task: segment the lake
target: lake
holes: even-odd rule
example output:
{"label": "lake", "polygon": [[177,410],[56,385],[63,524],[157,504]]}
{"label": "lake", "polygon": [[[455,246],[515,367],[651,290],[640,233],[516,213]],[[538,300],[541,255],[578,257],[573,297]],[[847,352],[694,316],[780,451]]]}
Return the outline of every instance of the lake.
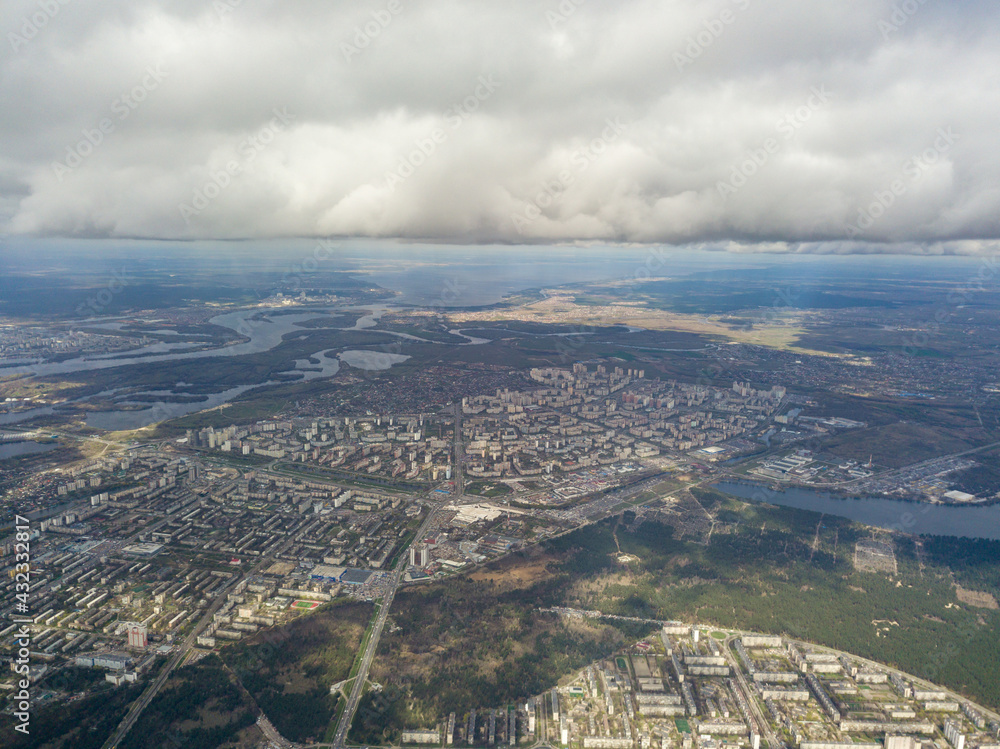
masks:
{"label": "lake", "polygon": [[718,482],[713,488],[739,498],[833,515],[874,526],[907,533],[1000,540],[1000,504],[985,506],[965,506],[928,504],[873,497],[844,499],[830,494],[809,489],[791,488],[781,491],[772,490],[766,486],[734,482]]}
{"label": "lake", "polygon": [[0,443],[0,460],[4,460],[25,455],[48,452],[56,448],[57,444],[45,444],[28,441],[24,442]]}

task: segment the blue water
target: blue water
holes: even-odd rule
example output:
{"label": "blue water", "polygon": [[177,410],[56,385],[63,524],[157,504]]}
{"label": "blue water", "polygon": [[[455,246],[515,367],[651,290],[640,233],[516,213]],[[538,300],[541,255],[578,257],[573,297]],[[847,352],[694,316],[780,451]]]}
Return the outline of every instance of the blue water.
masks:
{"label": "blue water", "polygon": [[790,488],[780,491],[763,486],[732,482],[720,482],[712,486],[720,491],[745,499],[843,517],[869,525],[907,533],[1000,540],[1000,504],[985,506],[960,506],[910,502],[874,497],[842,499],[829,494],[808,489]]}
{"label": "blue water", "polygon": [[54,449],[58,445],[52,444],[44,444],[27,441],[23,442],[6,443],[0,444],[0,460],[4,460],[24,455],[34,454],[47,452]]}

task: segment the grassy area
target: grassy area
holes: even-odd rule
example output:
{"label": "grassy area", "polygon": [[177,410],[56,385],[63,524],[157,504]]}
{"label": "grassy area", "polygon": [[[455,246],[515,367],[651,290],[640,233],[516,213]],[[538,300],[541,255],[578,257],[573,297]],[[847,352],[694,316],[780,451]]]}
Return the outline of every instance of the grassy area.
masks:
{"label": "grassy area", "polygon": [[386,324],[380,324],[377,329],[392,332],[396,332],[417,337],[430,341],[435,341],[443,343],[463,344],[466,340],[460,336],[454,335],[444,330],[427,328],[416,325],[409,325],[402,323],[393,322]]}
{"label": "grassy area", "polygon": [[871,455],[874,464],[890,468],[897,468],[931,458],[965,451],[987,443],[991,436],[981,428],[953,428],[910,422],[899,422],[866,430],[861,440],[858,434],[848,432],[825,442],[824,450],[840,458],[867,462]]}
{"label": "grassy area", "polygon": [[474,481],[465,486],[465,493],[490,498],[508,495],[512,493],[513,489],[505,483],[500,481]]}
{"label": "grassy area", "polygon": [[352,680],[357,676],[360,669],[364,653],[371,639],[378,615],[380,609],[380,605],[376,604],[370,620],[366,628],[359,644],[347,678]]}
{"label": "grassy area", "polygon": [[[511,309],[495,311],[488,316],[491,322],[502,322],[514,330],[517,323],[551,323],[554,319],[566,325],[585,327],[632,326],[659,332],[689,334],[692,340],[698,340],[699,336],[750,343],[777,348],[792,347],[805,330],[789,324],[779,325],[760,324],[751,328],[736,328],[700,313],[681,312],[657,308],[651,304],[647,306],[613,306],[610,296],[604,305],[599,305],[596,297],[587,298],[587,304],[580,304],[574,296],[568,294],[551,296]],[[474,321],[474,316],[457,312],[450,315],[450,319],[459,327],[470,327],[469,323]],[[782,312],[783,321],[794,319],[793,313]]]}
{"label": "grassy area", "polygon": [[290,400],[279,398],[261,398],[246,402],[231,402],[221,407],[184,416],[158,425],[150,438],[155,439],[169,438],[184,434],[187,429],[201,430],[209,427],[218,428],[250,423],[271,418],[290,405]]}

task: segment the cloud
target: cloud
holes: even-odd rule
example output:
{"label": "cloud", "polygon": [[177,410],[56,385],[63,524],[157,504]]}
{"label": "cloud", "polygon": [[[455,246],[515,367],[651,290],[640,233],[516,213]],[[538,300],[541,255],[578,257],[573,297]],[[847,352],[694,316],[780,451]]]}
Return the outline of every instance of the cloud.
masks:
{"label": "cloud", "polygon": [[486,5],[450,0],[391,0],[346,4],[225,0],[214,2],[104,2],[97,8],[72,0],[12,0],[4,18],[6,45],[0,61],[0,227],[7,234],[182,239],[345,235],[471,242],[563,242],[707,243],[734,248],[794,247],[794,251],[974,251],[1000,236],[1000,148],[994,134],[1000,115],[998,8],[995,3],[933,0],[814,2],[795,0],[696,0],[679,4],[637,0],[520,0]]}

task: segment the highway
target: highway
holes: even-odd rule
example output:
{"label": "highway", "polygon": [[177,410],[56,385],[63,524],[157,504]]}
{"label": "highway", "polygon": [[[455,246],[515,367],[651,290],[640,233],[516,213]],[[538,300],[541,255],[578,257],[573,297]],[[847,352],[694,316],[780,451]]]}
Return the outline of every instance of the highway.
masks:
{"label": "highway", "polygon": [[[350,695],[335,734],[333,746],[339,749],[345,746],[347,735],[364,690],[371,663],[377,650],[379,640],[393,600],[408,563],[407,549],[403,549],[393,573],[391,584],[380,604],[380,608],[362,657],[361,663],[352,685]],[[434,521],[437,510],[433,507],[414,537],[415,541],[424,537]]]}
{"label": "highway", "polygon": [[156,678],[133,704],[113,735],[102,745],[102,749],[115,749],[135,723],[144,710],[151,702],[175,668],[183,662],[193,646],[199,633],[211,622],[215,614],[227,600],[227,591],[247,577],[257,574],[265,565],[270,564],[273,558],[282,552],[295,540],[290,536],[274,554],[270,554],[245,575],[236,578],[218,591],[213,602],[204,615],[198,622]]}
{"label": "highway", "polygon": [[771,749],[777,749],[783,745],[773,731],[767,719],[763,714],[756,699],[754,690],[748,684],[737,659],[733,657],[731,646],[732,641],[736,639],[737,635],[730,635],[725,638],[724,645],[724,651],[727,659],[746,700],[757,726],[750,726],[751,730],[755,730]]}
{"label": "highway", "polygon": [[455,489],[454,496],[456,499],[461,498],[464,494],[464,473],[463,469],[464,455],[464,448],[462,440],[462,405],[460,400],[455,406],[454,445],[455,460],[454,477],[454,485]]}
{"label": "highway", "polygon": [[232,583],[218,591],[215,600],[195,627],[160,672],[156,679],[150,683],[139,698],[134,702],[120,725],[112,736],[103,745],[102,749],[114,749],[124,738],[144,710],[149,704],[169,677],[174,668],[178,666],[186,657],[194,643],[197,636],[212,619],[214,615],[226,600],[226,590],[232,587]]}
{"label": "highway", "polygon": [[[371,664],[374,658],[391,605],[408,563],[407,549],[403,548],[393,573],[391,583],[382,601],[352,686],[349,698],[336,731],[333,745],[339,749],[345,746],[346,738],[364,690]],[[195,642],[197,635],[207,626],[226,599],[225,591],[237,583],[235,582],[219,591],[214,602],[159,674],[132,706],[113,736],[103,745],[102,749],[115,749],[156,695],[174,669],[181,664]],[[461,402],[455,405],[455,493],[448,499],[452,502],[464,493],[464,483],[461,465],[462,456],[461,427]],[[433,523],[437,512],[437,505],[432,507],[414,537],[417,541],[424,537]],[[290,537],[282,547],[255,566],[245,577],[255,574],[293,542]],[[277,742],[280,737],[269,722],[262,729],[267,737]]]}
{"label": "highway", "polygon": [[[342,749],[346,744],[346,739],[360,700],[363,695],[371,663],[376,652],[382,631],[396,593],[408,563],[407,549],[403,548],[392,577],[391,585],[381,603],[377,617],[367,644],[364,651],[359,669],[354,679],[348,700],[335,733],[333,745],[336,749]],[[454,449],[455,457],[454,482],[455,491],[447,501],[459,501],[464,493],[464,477],[462,469],[463,451],[461,431],[462,406],[460,401],[455,404]],[[433,524],[437,513],[438,505],[434,505],[430,510],[427,517],[414,536],[414,542],[419,542],[427,533]]]}

